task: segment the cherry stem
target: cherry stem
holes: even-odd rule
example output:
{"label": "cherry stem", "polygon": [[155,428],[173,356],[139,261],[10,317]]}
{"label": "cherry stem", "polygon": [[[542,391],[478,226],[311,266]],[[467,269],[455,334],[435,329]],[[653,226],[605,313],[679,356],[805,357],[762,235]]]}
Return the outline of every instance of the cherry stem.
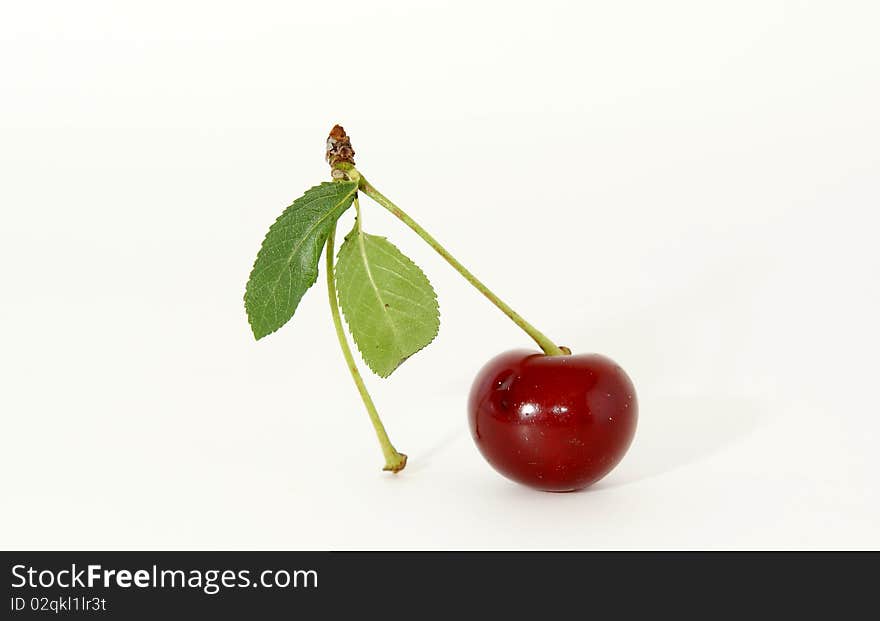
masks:
{"label": "cherry stem", "polygon": [[359,189],[402,221],[439,254],[474,287],[486,297],[518,326],[529,335],[548,356],[565,355],[568,353],[563,350],[545,335],[529,323],[504,302],[479,280],[456,259],[432,236],[401,209],[381,193],[360,174],[350,174],[354,172],[353,168],[348,170],[351,177],[359,180]]}
{"label": "cherry stem", "polygon": [[355,363],[353,356],[345,335],[338,305],[334,266],[335,223],[331,228],[326,247],[326,263],[327,285],[331,312],[338,341],[350,373],[357,388],[373,425],[386,461],[384,470],[396,473],[404,469],[407,461],[407,456],[397,451],[391,443],[374,404]]}

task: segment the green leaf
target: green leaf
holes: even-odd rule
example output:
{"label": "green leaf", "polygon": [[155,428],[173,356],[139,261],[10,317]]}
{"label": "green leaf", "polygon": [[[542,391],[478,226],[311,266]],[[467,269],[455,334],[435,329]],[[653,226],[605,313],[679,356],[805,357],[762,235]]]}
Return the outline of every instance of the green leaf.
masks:
{"label": "green leaf", "polygon": [[259,339],[277,330],[292,317],[304,293],[317,279],[320,256],[332,226],[353,201],[357,191],[357,182],[351,181],[324,182],[310,189],[287,208],[269,229],[255,262],[247,284],[244,300],[249,322],[255,338]]}
{"label": "green leaf", "polygon": [[339,301],[355,342],[366,364],[379,376],[387,377],[406,359],[429,344],[437,335],[439,328],[439,310],[435,292],[423,271],[385,238],[362,233],[357,227],[346,238],[339,251],[336,272]]}

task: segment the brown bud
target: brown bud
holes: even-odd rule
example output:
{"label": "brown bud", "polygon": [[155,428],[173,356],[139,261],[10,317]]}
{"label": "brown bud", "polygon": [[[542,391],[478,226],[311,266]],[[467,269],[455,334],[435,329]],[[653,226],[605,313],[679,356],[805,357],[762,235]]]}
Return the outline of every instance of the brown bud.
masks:
{"label": "brown bud", "polygon": [[340,163],[348,163],[354,165],[354,158],[355,152],[351,145],[351,142],[343,127],[337,124],[331,130],[326,143],[326,159],[332,168]]}

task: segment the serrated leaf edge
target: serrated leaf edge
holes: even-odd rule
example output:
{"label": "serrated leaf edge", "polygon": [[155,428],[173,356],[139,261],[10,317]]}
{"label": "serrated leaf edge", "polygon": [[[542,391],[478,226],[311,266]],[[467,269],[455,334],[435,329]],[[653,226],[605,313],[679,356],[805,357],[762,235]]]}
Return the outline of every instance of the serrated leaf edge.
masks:
{"label": "serrated leaf edge", "polygon": [[[437,324],[431,337],[421,347],[402,359],[391,369],[387,373],[383,373],[374,367],[365,355],[353,333],[345,308],[341,301],[337,286],[337,301],[344,317],[349,331],[361,358],[372,372],[383,379],[387,378],[407,360],[414,355],[424,349],[434,341],[439,333],[440,317],[442,316],[437,295],[433,285],[425,272],[393,243],[384,236],[371,235],[383,240],[396,249],[402,257],[420,272],[428,283],[431,291],[431,299],[438,318]],[[334,269],[338,274],[338,259],[344,245],[353,236],[368,235],[357,230],[357,224],[354,229],[346,236],[337,253],[337,261]]]}
{"label": "serrated leaf edge", "polygon": [[[269,228],[263,239],[248,278],[243,299],[249,325],[256,340],[264,338],[275,332],[285,325],[289,319],[271,330],[258,335],[257,330],[248,307],[248,298],[251,291],[251,285],[260,259],[266,251],[265,242],[278,224],[288,213],[289,209],[293,208],[297,201],[304,197],[311,191],[341,183],[354,183],[351,192],[345,194],[333,209],[329,210],[327,214],[313,225],[308,234],[304,236],[304,240],[322,223],[343,203],[350,198],[352,202],[357,192],[358,187],[356,182],[339,181],[321,182],[309,188],[282,211]],[[317,264],[313,272],[305,272],[309,277],[306,282],[308,282],[307,290],[314,285],[320,272]],[[304,241],[292,251],[287,259],[288,267],[295,253]],[[275,286],[280,280],[282,271],[276,281]],[[327,242],[325,237],[322,247]],[[318,253],[320,257],[321,248]],[[338,217],[342,216],[341,212]]]}

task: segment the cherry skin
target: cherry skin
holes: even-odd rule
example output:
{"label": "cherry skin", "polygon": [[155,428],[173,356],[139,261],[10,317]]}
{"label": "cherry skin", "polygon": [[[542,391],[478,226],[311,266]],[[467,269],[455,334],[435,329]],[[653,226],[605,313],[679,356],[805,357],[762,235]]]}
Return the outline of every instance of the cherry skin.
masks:
{"label": "cherry skin", "polygon": [[469,397],[469,419],[472,436],[481,453],[498,472],[519,483],[542,490],[562,492],[581,489],[599,480],[618,464],[630,445],[637,425],[638,409],[634,386],[622,368],[611,360],[599,354],[552,356],[521,350],[502,353],[488,362],[476,376]]}

